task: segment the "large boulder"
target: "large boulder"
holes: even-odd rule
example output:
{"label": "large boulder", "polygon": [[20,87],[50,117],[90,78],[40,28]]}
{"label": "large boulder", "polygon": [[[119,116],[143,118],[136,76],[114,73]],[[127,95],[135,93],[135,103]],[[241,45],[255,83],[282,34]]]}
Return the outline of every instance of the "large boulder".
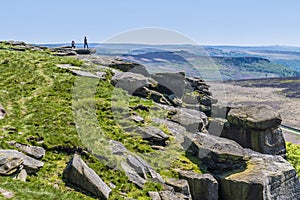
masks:
{"label": "large boulder", "polygon": [[289,163],[280,156],[275,156],[262,154],[255,152],[251,150],[246,151],[251,157],[247,164],[247,168],[245,170],[238,172],[229,172],[217,175],[220,185],[220,194],[223,200],[241,200],[239,199],[248,200],[292,200],[290,199],[299,200],[300,198],[300,186],[299,179],[295,170]]}
{"label": "large boulder", "polygon": [[222,138],[206,134],[200,133],[197,134],[186,136],[183,145],[187,150],[190,154],[198,157],[207,167],[208,170],[215,173],[227,171],[238,170],[245,169],[247,160],[249,160],[248,154],[245,151],[240,145],[233,141],[225,138]]}
{"label": "large boulder", "polygon": [[203,112],[195,110],[184,108],[178,108],[174,109],[169,112],[170,118],[170,120],[179,124],[183,126],[189,131],[193,133],[204,130],[208,124],[208,120],[206,115]]}
{"label": "large boulder", "polygon": [[282,120],[279,112],[278,112],[269,106],[265,105],[252,105],[248,106],[245,106],[237,108],[232,108],[229,112],[227,118],[230,123],[236,126],[240,127],[256,129],[260,130],[264,130],[269,128],[278,127],[281,123]]}
{"label": "large boulder", "polygon": [[192,198],[193,199],[198,200],[218,200],[219,194],[218,196],[218,191],[219,185],[217,181],[212,175],[208,174],[200,174],[190,171],[179,171],[179,178],[184,179],[188,182]]}
{"label": "large boulder", "polygon": [[37,172],[40,168],[44,166],[44,163],[40,161],[26,155],[18,151],[14,150],[0,150],[0,157],[9,157],[20,158],[24,161],[22,165],[23,165],[26,170],[29,174]]}
{"label": "large boulder", "polygon": [[89,192],[101,199],[108,199],[111,192],[111,190],[105,182],[90,168],[87,165],[80,157],[79,155],[75,154],[74,156],[64,171],[63,176],[65,180],[69,183],[77,186],[84,190]]}
{"label": "large boulder", "polygon": [[116,74],[113,76],[111,81],[114,86],[121,88],[127,91],[128,91],[129,94],[133,94],[136,90],[140,88],[145,87],[149,88],[154,87],[158,84],[157,83],[154,79],[144,76],[145,75],[129,72],[124,72],[122,73]]}
{"label": "large boulder", "polygon": [[178,97],[181,97],[183,94],[185,88],[185,84],[184,79],[185,81],[185,76],[184,72],[180,72],[176,73],[157,73],[152,75],[151,77],[157,81],[158,83],[157,91],[163,94],[165,94],[169,95],[174,94]]}
{"label": "large boulder", "polygon": [[262,153],[274,155],[281,155],[285,157],[286,150],[284,137],[280,128],[281,118],[279,113],[271,107],[258,105],[259,106],[251,105],[253,106],[248,106],[233,108],[229,111],[228,116],[228,123],[224,127],[221,136],[231,139],[237,142],[245,148],[250,148],[255,151]]}

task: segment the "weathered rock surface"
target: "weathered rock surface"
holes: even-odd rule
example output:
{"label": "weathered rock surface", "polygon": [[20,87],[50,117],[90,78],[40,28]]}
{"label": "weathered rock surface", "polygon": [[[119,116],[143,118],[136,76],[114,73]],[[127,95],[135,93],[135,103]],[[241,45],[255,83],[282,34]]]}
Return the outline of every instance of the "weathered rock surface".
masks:
{"label": "weathered rock surface", "polygon": [[148,194],[151,199],[152,200],[161,200],[159,193],[160,192],[148,192]]}
{"label": "weathered rock surface", "polygon": [[154,118],[151,120],[155,123],[163,125],[167,128],[170,133],[172,133],[173,136],[182,135],[184,135],[186,132],[186,128],[177,123],[171,121],[167,119]]}
{"label": "weathered rock surface", "polygon": [[15,147],[24,153],[28,155],[37,159],[42,159],[44,156],[46,152],[44,148],[38,146],[34,146],[26,145],[14,142],[10,142],[10,146],[11,145]]}
{"label": "weathered rock surface", "polygon": [[111,146],[110,145],[113,154],[116,155],[126,155],[124,154],[128,153],[128,151],[125,146],[121,143],[113,140],[110,140],[109,142]]}
{"label": "weathered rock surface", "polygon": [[75,154],[74,156],[68,165],[63,174],[63,176],[68,183],[73,184],[79,187],[84,190],[89,192],[101,199],[108,199],[109,196],[111,192],[111,190],[103,180],[90,168],[87,165],[80,157],[79,155]]}
{"label": "weathered rock surface", "polygon": [[229,111],[228,116],[229,125],[224,126],[221,136],[231,139],[237,142],[245,148],[250,148],[255,151],[262,153],[274,155],[281,155],[285,157],[286,150],[284,137],[283,136],[282,131],[279,127],[281,122],[281,118],[279,113],[271,107],[267,106],[254,106],[246,106],[237,108],[233,108]]}
{"label": "weathered rock surface", "polygon": [[121,162],[121,166],[125,172],[130,181],[136,185],[141,188],[143,188],[145,183],[146,183],[146,180],[139,175],[130,165],[124,162]]}
{"label": "weathered rock surface", "polygon": [[23,159],[24,162],[22,164],[25,168],[28,174],[32,173],[37,172],[40,168],[44,166],[44,163],[40,161],[30,157],[18,151],[14,150],[0,150],[0,157],[10,157],[19,158]]}
{"label": "weathered rock surface", "polygon": [[175,191],[176,192],[180,193],[188,197],[192,196],[191,195],[188,181],[184,179],[168,179],[166,180],[166,184],[167,184],[173,187]]}
{"label": "weathered rock surface", "polygon": [[164,181],[160,175],[159,173],[158,173],[144,160],[141,157],[132,155],[128,155],[127,158],[126,162],[121,162],[121,165],[126,174],[131,182],[132,182],[141,188],[143,188],[145,183],[148,178],[148,176],[152,178],[152,179],[161,183],[164,183]]}
{"label": "weathered rock surface", "polygon": [[177,108],[170,111],[170,116],[171,114],[170,120],[174,122],[178,123],[183,126],[189,131],[193,133],[204,130],[205,128],[208,124],[207,116],[202,112],[195,110],[183,108]]}
{"label": "weathered rock surface", "polygon": [[225,138],[222,138],[206,134],[201,133],[192,135],[185,137],[185,141],[183,144],[184,148],[186,148],[189,153],[196,156],[207,166],[209,171],[215,172],[219,172],[230,171],[240,169],[245,169],[246,165],[246,161],[249,160],[248,154],[246,152],[240,145],[233,141]]}
{"label": "weathered rock surface", "polygon": [[193,200],[218,200],[219,197],[218,192],[219,185],[217,181],[212,175],[208,174],[198,174],[194,172],[190,171],[180,171],[178,176],[182,179],[184,179],[188,182],[191,194]]}
{"label": "weathered rock surface", "polygon": [[51,49],[54,53],[54,55],[59,56],[67,56],[84,55],[88,55],[96,53],[96,50],[94,49],[87,49],[75,48],[75,49],[70,46],[63,46],[59,47],[56,47]]}
{"label": "weathered rock surface", "polygon": [[111,83],[116,87],[118,87],[128,91],[129,94],[134,94],[135,91],[140,88],[145,87],[154,87],[158,84],[157,83],[154,79],[144,76],[145,75],[129,72],[122,72],[124,73],[115,74],[112,78]]}
{"label": "weathered rock surface", "polygon": [[184,83],[185,78],[185,74],[183,72],[179,72],[177,73],[157,73],[152,75],[151,77],[158,82],[158,85],[156,89],[159,92],[168,95],[174,94],[176,96],[180,98],[183,94],[185,86],[185,81]]}
{"label": "weathered rock surface", "polygon": [[165,145],[166,140],[170,139],[169,138],[169,136],[167,135],[161,130],[153,126],[148,126],[144,127],[138,127],[137,132],[142,135],[143,139],[150,141],[152,144],[159,145]]}
{"label": "weathered rock surface", "polygon": [[276,156],[268,155],[257,153],[249,149],[247,153],[252,157],[247,164],[247,169],[240,172],[234,173],[226,173],[219,175],[217,175],[220,183],[220,194],[223,200],[241,200],[239,199],[248,200],[288,200],[292,199],[299,200],[300,198],[300,186],[299,179],[294,168],[285,160],[280,156]]}
{"label": "weathered rock surface", "polygon": [[264,130],[269,128],[278,127],[281,123],[282,120],[279,112],[278,112],[269,106],[265,105],[252,105],[250,106],[245,106],[237,108],[233,108],[229,111],[228,116],[227,118],[230,123],[236,126],[255,129]]}
{"label": "weathered rock surface", "polygon": [[183,194],[169,191],[162,191],[160,192],[159,192],[161,199],[162,200],[189,200],[189,197],[184,195]]}
{"label": "weathered rock surface", "polygon": [[3,108],[1,104],[0,105],[0,120],[4,118],[6,114],[6,112],[4,108]]}
{"label": "weathered rock surface", "polygon": [[21,167],[22,169],[23,159],[24,158],[9,156],[3,155],[5,156],[0,156],[0,175],[10,175],[20,170]]}
{"label": "weathered rock surface", "polygon": [[96,75],[92,73],[87,71],[77,70],[71,70],[72,73],[77,76],[87,77],[92,78],[101,79],[105,80],[105,74],[100,73],[96,74]]}
{"label": "weathered rock surface", "polygon": [[155,102],[166,105],[170,105],[171,106],[172,104],[164,95],[154,90],[150,89],[146,87],[141,87],[134,91],[133,95],[153,100]]}

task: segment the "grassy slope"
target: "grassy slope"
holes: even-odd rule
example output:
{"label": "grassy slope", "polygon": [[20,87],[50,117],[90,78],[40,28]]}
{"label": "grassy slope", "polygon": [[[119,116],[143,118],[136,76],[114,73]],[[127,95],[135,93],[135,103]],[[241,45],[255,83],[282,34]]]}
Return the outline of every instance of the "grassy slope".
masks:
{"label": "grassy slope", "polygon": [[[122,110],[124,103],[133,106],[141,104],[151,107],[155,107],[153,102],[134,97],[129,97],[123,90],[115,90],[109,81],[99,81],[96,86],[96,93],[93,99],[84,98],[80,101],[73,101],[74,83],[79,81],[82,87],[90,84],[89,80],[79,79],[64,69],[57,68],[56,64],[65,63],[85,67],[82,62],[74,58],[64,58],[52,56],[49,51],[39,52],[28,51],[23,52],[7,50],[10,46],[0,43],[0,102],[7,112],[7,116],[0,121],[0,147],[7,149],[12,147],[7,145],[7,141],[15,141],[27,144],[43,146],[47,151],[46,155],[43,159],[45,166],[34,176],[29,176],[26,183],[6,177],[0,177],[0,188],[7,189],[15,193],[16,199],[93,199],[93,197],[82,193],[66,186],[62,179],[62,173],[75,150],[82,151],[87,147],[95,153],[101,154],[102,144],[97,142],[99,137],[99,130],[101,130],[101,137],[105,140],[112,139],[122,142],[130,151],[138,153],[148,153],[148,155],[159,156],[164,159],[152,160],[152,163],[162,175],[172,177],[176,176],[173,168],[191,169],[200,173],[199,168],[186,157],[183,152],[177,151],[176,144],[170,146],[169,155],[173,154],[172,158],[152,150],[148,143],[144,141],[138,136],[125,133],[121,126],[131,127],[135,125],[125,119]],[[123,171],[113,171],[89,153],[84,153],[83,158],[91,168],[95,170],[106,183],[112,182],[116,186],[110,199],[123,199],[122,193],[127,193],[129,197],[147,199],[146,195],[147,191],[161,190],[161,186],[155,183],[149,182],[144,190],[138,189],[134,184],[130,183]],[[97,127],[79,133],[75,126],[75,122],[83,122],[88,125],[82,128],[89,128],[89,121],[85,121],[84,115],[77,116],[72,110],[72,106],[78,111],[83,111],[86,105],[92,101],[95,102],[95,111],[98,122]],[[157,108],[155,112],[135,111],[145,118],[147,124],[151,124],[151,116],[165,115],[164,111]],[[117,112],[111,109],[112,98],[116,96],[113,92],[124,96],[126,102],[116,101],[114,108]],[[157,125],[161,129],[167,132],[163,126]],[[171,165],[164,165],[167,161]]]}

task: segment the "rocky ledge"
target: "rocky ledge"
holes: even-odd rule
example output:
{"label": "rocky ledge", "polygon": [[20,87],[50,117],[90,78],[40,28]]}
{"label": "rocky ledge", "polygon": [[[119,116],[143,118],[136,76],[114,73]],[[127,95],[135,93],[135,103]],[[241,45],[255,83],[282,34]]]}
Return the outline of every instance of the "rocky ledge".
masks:
{"label": "rocky ledge", "polygon": [[[184,151],[187,158],[194,161],[204,174],[200,174],[191,170],[176,169],[176,178],[167,178],[161,175],[159,170],[146,161],[142,156],[132,152],[124,146],[121,142],[112,140],[106,142],[102,149],[108,149],[106,153],[95,153],[90,150],[86,152],[76,151],[63,173],[63,179],[67,185],[83,191],[93,197],[100,199],[109,199],[115,188],[114,184],[103,180],[81,157],[88,155],[93,156],[106,165],[108,170],[124,172],[130,182],[141,189],[145,188],[148,180],[161,185],[160,191],[148,191],[148,197],[155,200],[193,199],[222,200],[300,200],[300,184],[298,175],[292,165],[285,160],[285,142],[280,129],[281,118],[278,112],[267,106],[253,105],[249,107],[243,107],[234,105],[227,106],[213,105],[218,102],[213,98],[208,85],[200,77],[186,77],[185,72],[171,73],[160,73],[152,74],[148,73],[145,67],[136,63],[125,62],[118,58],[95,56],[79,55],[80,59],[84,60],[86,66],[93,66],[95,70],[89,71],[83,67],[76,67],[68,65],[56,65],[72,75],[109,82],[115,87],[123,89],[127,94],[154,101],[156,106],[165,111],[167,115],[148,119],[148,124],[143,117],[136,114],[131,114],[136,110],[150,110],[147,106],[141,105],[130,108],[131,113],[123,116],[137,125],[133,128],[124,128],[125,134],[133,133],[140,136],[156,152],[164,153],[170,144],[170,138],[178,139],[180,151]],[[41,160],[45,154],[45,150],[41,147],[11,141],[7,144],[16,150],[0,150],[0,175],[16,177],[25,182],[27,174],[34,174],[45,165]],[[21,43],[11,43],[19,49],[44,49]],[[55,49],[59,56],[74,54],[67,48]],[[7,119],[5,108],[0,105],[0,120]],[[2,194],[10,197],[14,196],[8,191],[0,189]],[[159,129],[152,124],[157,124],[165,128]],[[122,194],[125,200],[127,194]]]}

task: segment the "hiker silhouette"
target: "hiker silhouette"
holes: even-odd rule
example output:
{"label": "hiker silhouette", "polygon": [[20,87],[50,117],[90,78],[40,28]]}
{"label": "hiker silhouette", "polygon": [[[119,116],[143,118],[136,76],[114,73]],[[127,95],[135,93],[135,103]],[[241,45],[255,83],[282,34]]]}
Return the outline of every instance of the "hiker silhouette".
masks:
{"label": "hiker silhouette", "polygon": [[76,48],[75,43],[74,39],[73,41],[72,39],[71,45],[72,49],[75,49]]}
{"label": "hiker silhouette", "polygon": [[84,49],[87,48],[88,49],[89,48],[88,45],[87,41],[87,37],[85,35],[84,40]]}

